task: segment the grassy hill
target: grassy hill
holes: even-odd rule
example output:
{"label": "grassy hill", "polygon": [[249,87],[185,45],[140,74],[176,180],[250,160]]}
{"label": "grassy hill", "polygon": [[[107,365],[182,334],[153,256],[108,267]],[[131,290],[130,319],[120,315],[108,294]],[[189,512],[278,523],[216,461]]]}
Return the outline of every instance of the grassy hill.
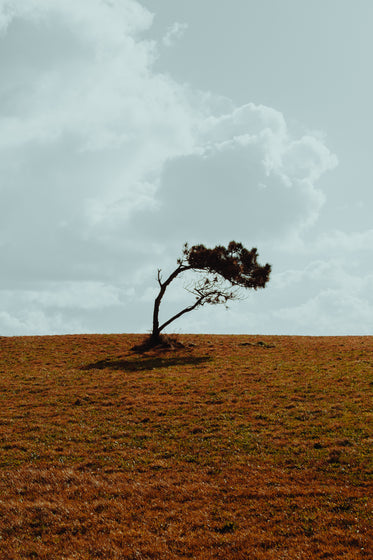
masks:
{"label": "grassy hill", "polygon": [[182,335],[183,348],[136,354],[130,348],[142,340],[141,334],[0,338],[0,560],[44,559],[210,559],[265,560],[326,558],[348,560],[373,557],[372,507],[373,381],[373,337],[283,337]]}

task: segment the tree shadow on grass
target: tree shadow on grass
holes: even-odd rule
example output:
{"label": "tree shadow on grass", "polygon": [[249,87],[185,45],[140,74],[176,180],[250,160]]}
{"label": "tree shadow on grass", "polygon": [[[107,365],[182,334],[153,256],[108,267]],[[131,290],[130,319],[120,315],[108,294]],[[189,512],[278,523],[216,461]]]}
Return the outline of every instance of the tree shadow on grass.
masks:
{"label": "tree shadow on grass", "polygon": [[129,372],[143,371],[157,369],[166,368],[174,366],[193,365],[199,365],[211,360],[212,359],[208,356],[197,357],[190,356],[186,357],[168,357],[170,358],[155,357],[143,359],[131,360],[126,359],[102,360],[81,367],[80,370],[101,370],[108,369]]}

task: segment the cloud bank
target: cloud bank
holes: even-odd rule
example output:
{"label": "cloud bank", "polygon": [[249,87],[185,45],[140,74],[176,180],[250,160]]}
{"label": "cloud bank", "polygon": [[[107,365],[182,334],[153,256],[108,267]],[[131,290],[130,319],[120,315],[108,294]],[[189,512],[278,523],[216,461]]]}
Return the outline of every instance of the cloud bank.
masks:
{"label": "cloud bank", "polygon": [[[3,266],[0,284],[0,334],[42,334],[72,332],[144,331],[149,328],[149,318],[156,268],[172,267],[185,241],[214,244],[236,239],[248,245],[258,244],[263,260],[272,262],[276,251],[302,245],[302,237],[317,221],[326,198],[319,179],[338,164],[320,134],[294,134],[280,110],[251,103],[238,107],[210,92],[201,92],[154,70],[154,62],[161,53],[160,44],[147,38],[154,16],[134,0],[89,0],[79,2],[52,0],[0,0],[0,55],[3,77],[0,87],[0,194],[1,200],[0,253]],[[338,303],[341,292],[327,293],[322,286],[304,299],[304,282],[308,277],[308,263],[290,278],[300,300],[294,307],[282,279],[288,274],[279,266],[267,301],[276,304],[267,312],[268,322],[258,326],[264,331],[317,328],[315,318],[325,299]],[[185,330],[225,331],[227,315],[213,309],[202,318],[183,322]],[[256,305],[252,299],[243,311],[231,310],[235,325],[229,324],[230,332],[249,332],[259,324],[253,315]],[[187,27],[176,22],[164,35],[162,44],[170,48]],[[326,332],[338,323],[327,315],[322,327]],[[356,310],[356,295],[342,305]],[[175,293],[173,306],[184,300],[182,291]],[[263,305],[263,296],[256,301]]]}

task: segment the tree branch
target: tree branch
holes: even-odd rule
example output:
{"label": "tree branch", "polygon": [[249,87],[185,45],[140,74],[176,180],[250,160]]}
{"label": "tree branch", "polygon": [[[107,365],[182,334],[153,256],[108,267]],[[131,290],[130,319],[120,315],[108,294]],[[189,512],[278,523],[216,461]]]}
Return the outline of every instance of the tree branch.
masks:
{"label": "tree branch", "polygon": [[199,306],[199,305],[203,305],[203,299],[205,299],[205,296],[204,296],[200,298],[192,305],[187,307],[172,317],[164,323],[159,327],[159,332],[160,332],[172,322],[184,314],[193,310]]}

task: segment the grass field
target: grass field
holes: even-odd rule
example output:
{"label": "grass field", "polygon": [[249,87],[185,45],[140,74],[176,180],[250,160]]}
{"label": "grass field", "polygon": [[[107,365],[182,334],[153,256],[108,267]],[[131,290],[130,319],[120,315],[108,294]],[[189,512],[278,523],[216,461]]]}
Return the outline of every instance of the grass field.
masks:
{"label": "grass field", "polygon": [[282,337],[190,335],[181,336],[185,348],[136,354],[129,349],[141,340],[141,335],[78,335],[68,336],[0,338],[0,560],[124,559],[175,559],[179,558],[252,560],[311,559],[373,559],[373,454],[373,337]]}

